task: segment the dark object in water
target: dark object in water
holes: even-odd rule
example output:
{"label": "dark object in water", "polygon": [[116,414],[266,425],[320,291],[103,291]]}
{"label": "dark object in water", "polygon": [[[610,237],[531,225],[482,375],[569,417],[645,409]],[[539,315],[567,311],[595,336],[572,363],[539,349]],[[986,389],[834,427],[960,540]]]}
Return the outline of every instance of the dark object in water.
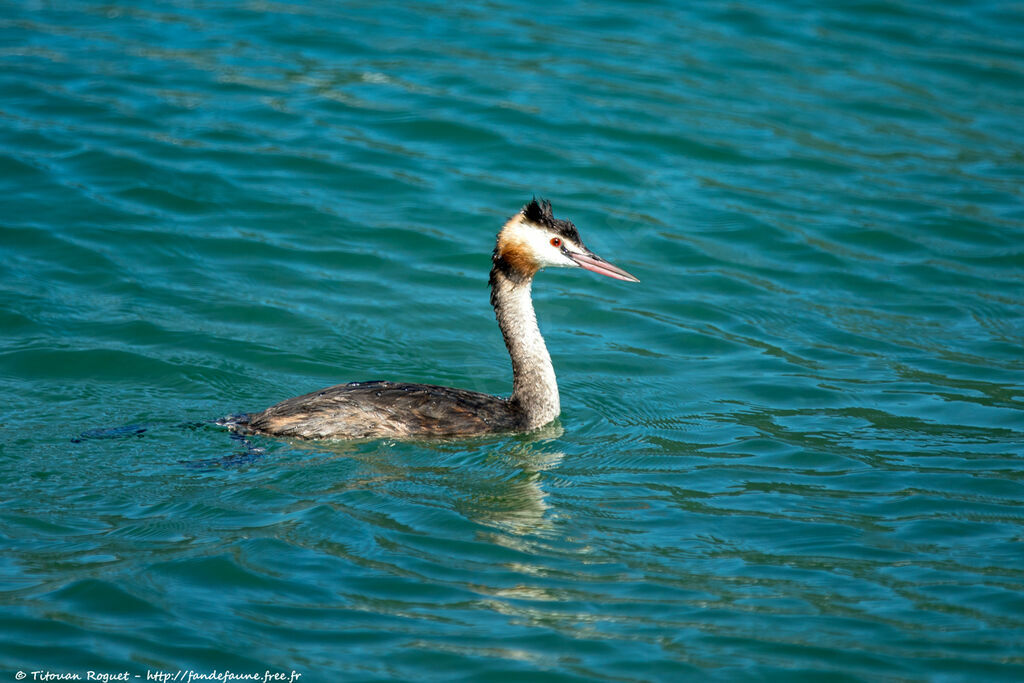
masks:
{"label": "dark object in water", "polygon": [[71,443],[80,443],[86,440],[93,440],[122,438],[132,436],[140,436],[147,431],[147,427],[143,425],[133,424],[109,428],[96,428],[82,432],[78,436],[71,439]]}
{"label": "dark object in water", "polygon": [[[237,467],[257,460],[265,454],[265,448],[253,445],[246,436],[236,433],[231,433],[230,438],[241,445],[243,450],[217,458],[210,458],[199,460],[179,460],[180,463],[192,469],[198,469],[202,470],[220,468]],[[89,440],[106,440],[135,437],[141,437],[150,429],[150,425],[131,424],[116,427],[98,428],[88,430],[69,440],[73,443],[82,443]],[[172,425],[176,429],[193,431],[215,423],[209,422],[189,422]]]}

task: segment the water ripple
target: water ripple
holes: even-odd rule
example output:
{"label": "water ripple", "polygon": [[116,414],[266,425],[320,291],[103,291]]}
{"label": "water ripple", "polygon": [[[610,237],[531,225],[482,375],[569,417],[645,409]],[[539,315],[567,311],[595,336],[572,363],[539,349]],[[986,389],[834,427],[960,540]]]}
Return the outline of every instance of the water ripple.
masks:
{"label": "water ripple", "polygon": [[[864,3],[832,7],[646,3],[631,10],[605,3],[560,7],[273,3],[96,4],[5,3],[0,22],[0,183],[7,199],[0,225],[0,387],[0,477],[9,493],[0,507],[0,598],[7,669],[300,671],[308,680],[545,677],[555,680],[671,680],[682,678],[1012,679],[1021,677],[1022,406],[1022,154],[1024,18],[1003,2],[958,6]],[[489,254],[500,222],[533,194],[549,196],[597,251],[641,276],[633,288],[571,272],[542,273],[535,286],[538,314],[561,381],[562,420],[537,434],[453,442],[320,444],[234,440],[208,421],[341,381],[395,377],[507,394],[512,378],[485,294]]]}

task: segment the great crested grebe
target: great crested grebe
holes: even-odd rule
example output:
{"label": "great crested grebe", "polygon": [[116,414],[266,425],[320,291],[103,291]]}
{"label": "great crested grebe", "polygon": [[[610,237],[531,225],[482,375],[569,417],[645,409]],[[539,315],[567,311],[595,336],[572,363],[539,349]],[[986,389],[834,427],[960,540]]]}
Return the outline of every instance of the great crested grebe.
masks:
{"label": "great crested grebe", "polygon": [[513,391],[509,398],[442,386],[384,381],[354,382],[335,386],[283,401],[261,412],[227,418],[220,422],[242,432],[301,439],[342,439],[450,437],[533,430],[554,420],[560,413],[559,393],[551,360],[538,327],[531,297],[532,277],[543,267],[579,267],[617,279],[638,282],[637,278],[601,258],[585,247],[573,222],[554,218],[549,201],[535,199],[510,218],[497,236],[490,275],[491,300],[513,367]]}

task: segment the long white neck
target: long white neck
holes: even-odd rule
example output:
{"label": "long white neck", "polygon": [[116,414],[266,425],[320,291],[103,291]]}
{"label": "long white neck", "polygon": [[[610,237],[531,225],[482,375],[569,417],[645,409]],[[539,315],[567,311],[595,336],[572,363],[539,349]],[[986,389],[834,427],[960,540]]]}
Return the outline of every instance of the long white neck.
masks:
{"label": "long white neck", "polygon": [[539,427],[555,419],[560,413],[560,404],[556,378],[549,354],[538,326],[531,296],[532,278],[524,278],[516,282],[496,267],[491,274],[491,301],[512,362],[514,381],[510,402],[524,412],[528,429]]}

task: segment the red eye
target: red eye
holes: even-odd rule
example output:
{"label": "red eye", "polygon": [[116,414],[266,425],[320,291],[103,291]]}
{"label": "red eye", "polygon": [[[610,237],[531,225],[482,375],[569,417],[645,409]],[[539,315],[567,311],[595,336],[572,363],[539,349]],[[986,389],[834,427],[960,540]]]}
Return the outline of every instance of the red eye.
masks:
{"label": "red eye", "polygon": [[560,247],[562,243],[561,239],[557,237],[553,237],[550,241],[550,244],[555,247]]}

